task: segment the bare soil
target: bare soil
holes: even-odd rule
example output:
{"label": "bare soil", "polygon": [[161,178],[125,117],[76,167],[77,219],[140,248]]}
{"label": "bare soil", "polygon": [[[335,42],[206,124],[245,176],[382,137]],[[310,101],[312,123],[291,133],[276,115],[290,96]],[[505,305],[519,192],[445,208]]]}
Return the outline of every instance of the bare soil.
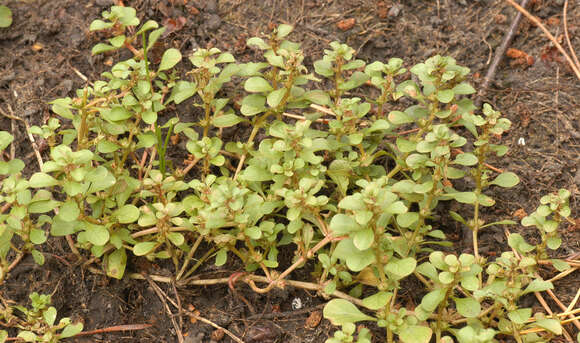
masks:
{"label": "bare soil", "polygon": [[[399,57],[409,66],[436,54],[453,56],[461,64],[471,68],[476,90],[516,12],[503,0],[444,0],[438,1],[398,0],[126,0],[125,5],[135,7],[141,19],[153,19],[175,29],[162,40],[166,48],[175,47],[187,55],[197,48],[213,46],[233,52],[239,61],[256,60],[257,52],[246,47],[245,39],[267,32],[270,24],[289,23],[296,27],[291,39],[302,43],[308,65],[320,58],[331,41],[338,40],[355,48],[359,58],[370,61]],[[483,214],[486,221],[495,218],[520,220],[517,214],[533,212],[542,195],[564,187],[571,191],[572,218],[577,222],[562,228],[563,244],[556,256],[565,257],[580,251],[580,122],[580,89],[578,80],[538,27],[524,19],[511,46],[534,57],[530,65],[506,57],[484,99],[507,116],[513,123],[512,129],[503,137],[503,143],[511,148],[506,157],[489,162],[496,167],[518,173],[522,183],[510,190],[493,189],[488,193],[497,200],[497,205]],[[90,49],[99,39],[88,31],[89,23],[114,4],[113,0],[9,0],[6,4],[14,11],[14,25],[0,31],[0,109],[22,118],[32,125],[42,124],[52,115],[48,102],[56,98],[74,95],[75,90],[86,85],[83,76],[93,81],[114,62],[126,55],[91,56]],[[141,280],[112,280],[80,268],[62,239],[50,239],[45,252],[47,264],[38,268],[31,259],[23,260],[0,290],[0,297],[25,305],[29,292],[51,293],[59,314],[84,321],[86,331],[117,325],[150,323],[150,328],[117,333],[106,333],[71,339],[75,342],[176,342],[176,326],[185,336],[186,343],[211,342],[214,328],[185,315],[172,316],[149,282]],[[246,342],[324,342],[334,329],[325,319],[316,328],[306,328],[306,321],[310,314],[320,310],[324,300],[303,290],[291,289],[260,295],[239,284],[237,294],[230,291],[227,285],[175,289],[169,285],[159,284],[162,290],[184,308],[195,308],[201,316],[231,331]],[[562,0],[535,0],[530,10],[558,37],[563,33]],[[28,164],[27,173],[33,173],[37,167],[23,125],[0,115],[0,129],[12,132],[16,136],[15,153]],[[503,227],[494,227],[482,232],[480,237],[483,254],[491,259],[500,252],[508,249]],[[580,273],[576,272],[555,283],[554,293],[567,307],[580,285]],[[580,47],[580,3],[571,0],[568,12],[568,28],[573,46]],[[462,231],[443,215],[439,225],[456,244],[454,251],[464,250]],[[130,260],[131,271],[146,271],[155,274],[171,274],[163,266]],[[224,277],[241,269],[233,264],[219,270],[207,266],[199,272],[204,276]],[[534,231],[513,225],[509,230],[519,232],[531,240],[537,239]],[[179,108],[181,116],[193,120],[198,114],[190,108]],[[295,279],[309,280],[307,268],[292,275]],[[545,297],[553,311],[560,310],[551,298]],[[566,329],[575,336],[576,328],[567,324]],[[375,342],[382,341],[380,331],[376,330]],[[299,298],[303,308],[291,307]],[[351,29],[343,20],[355,20]],[[189,64],[181,63],[184,73]],[[545,270],[546,278],[555,273]],[[221,342],[233,342],[226,336]]]}

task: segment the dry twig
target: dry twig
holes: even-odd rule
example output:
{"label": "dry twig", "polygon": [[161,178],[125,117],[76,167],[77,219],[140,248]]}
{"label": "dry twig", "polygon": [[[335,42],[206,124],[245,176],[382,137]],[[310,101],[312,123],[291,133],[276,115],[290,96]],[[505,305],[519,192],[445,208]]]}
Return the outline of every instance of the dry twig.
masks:
{"label": "dry twig", "polygon": [[[514,19],[509,29],[506,33],[502,42],[495,52],[495,55],[492,62],[485,75],[479,91],[474,105],[478,108],[480,107],[482,102],[482,98],[485,94],[491,82],[494,78],[497,71],[497,69],[517,31],[522,16],[519,12]],[[524,8],[528,5],[529,0],[521,0],[521,7]]]}

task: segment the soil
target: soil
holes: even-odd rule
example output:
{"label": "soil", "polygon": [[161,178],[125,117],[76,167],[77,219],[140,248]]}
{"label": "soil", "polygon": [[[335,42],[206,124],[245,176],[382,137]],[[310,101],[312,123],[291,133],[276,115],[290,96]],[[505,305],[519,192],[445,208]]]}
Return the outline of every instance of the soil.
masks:
{"label": "soil", "polygon": [[[245,39],[267,32],[269,24],[288,23],[295,26],[291,39],[302,43],[307,65],[318,59],[331,41],[338,40],[355,48],[360,59],[371,61],[399,57],[409,66],[436,54],[449,55],[472,70],[472,82],[477,89],[516,12],[503,0],[466,1],[368,0],[126,0],[125,5],[135,7],[140,18],[153,19],[175,29],[163,39],[165,47],[177,47],[186,56],[196,48],[213,46],[233,52],[239,61],[255,60],[256,52],[245,45]],[[564,225],[562,230],[563,244],[556,256],[564,257],[580,251],[580,121],[580,89],[578,80],[539,28],[524,18],[511,46],[532,56],[533,62],[505,59],[484,99],[507,116],[513,123],[512,129],[501,139],[510,149],[506,157],[490,162],[493,166],[518,173],[522,183],[508,191],[496,188],[488,191],[498,204],[482,214],[487,221],[496,218],[519,220],[517,214],[533,211],[542,195],[565,187],[573,193],[570,203],[577,225]],[[109,64],[124,56],[91,56],[90,49],[100,39],[88,31],[89,24],[112,4],[114,0],[23,0],[5,2],[14,12],[14,25],[0,31],[0,109],[26,120],[31,125],[43,124],[51,114],[48,102],[56,98],[70,96],[88,80],[96,80]],[[180,327],[187,343],[212,341],[213,328],[186,315],[174,316],[177,311],[158,296],[150,282],[142,280],[113,280],[78,267],[62,239],[50,239],[46,250],[46,266],[38,268],[31,259],[24,259],[0,289],[1,297],[25,305],[29,292],[51,293],[59,314],[84,321],[85,331],[125,324],[153,324],[145,329],[92,335],[69,340],[75,342],[177,342],[175,327]],[[320,309],[325,300],[303,290],[289,288],[276,293],[258,294],[239,284],[235,293],[225,285],[174,289],[171,285],[157,284],[170,298],[179,300],[180,305],[231,331],[246,342],[323,342],[335,330],[326,319],[311,329],[306,320]],[[562,0],[535,0],[530,10],[557,36],[562,35]],[[15,154],[28,164],[27,173],[34,172],[36,162],[22,123],[1,116],[0,129],[12,132],[16,136]],[[491,257],[508,249],[503,228],[495,227],[481,233],[480,240],[484,256]],[[580,283],[580,273],[576,272],[555,283],[554,293],[567,306],[572,300]],[[580,4],[571,0],[568,12],[568,28],[573,46],[580,47]],[[461,229],[443,216],[439,224],[456,243],[454,249],[459,252],[463,248]],[[222,277],[235,273],[241,266],[228,265],[225,270],[216,270],[209,266],[199,272],[203,275]],[[169,273],[161,266],[132,262],[133,271],[152,270],[151,274]],[[537,239],[533,231],[517,225],[508,228],[532,240]],[[306,270],[292,276],[306,281],[310,276]],[[547,295],[545,300],[554,311],[560,310]],[[576,337],[576,327],[567,324],[566,329]],[[381,332],[376,330],[375,341],[380,342]],[[233,342],[226,335],[221,342]]]}

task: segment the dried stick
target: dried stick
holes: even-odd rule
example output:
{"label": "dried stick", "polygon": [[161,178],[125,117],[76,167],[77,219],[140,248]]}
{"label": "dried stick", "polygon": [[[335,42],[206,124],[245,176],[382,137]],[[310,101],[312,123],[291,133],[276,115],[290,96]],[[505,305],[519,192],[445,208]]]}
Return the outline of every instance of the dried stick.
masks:
{"label": "dried stick", "polygon": [[84,331],[79,333],[75,335],[75,337],[80,336],[93,335],[95,334],[108,333],[126,331],[142,330],[148,328],[152,326],[152,324],[128,324],[122,325],[113,326],[105,328],[88,331]]}
{"label": "dried stick", "polygon": [[556,39],[536,17],[532,15],[524,8],[520,6],[512,0],[506,0],[520,12],[524,15],[529,19],[543,31],[550,40],[562,54],[566,59],[570,66],[573,70],[577,78],[580,80],[580,66],[577,66],[561,45]]}
{"label": "dried stick", "polygon": [[[506,33],[502,42],[500,46],[496,49],[494,58],[492,62],[485,75],[479,91],[474,105],[478,108],[482,105],[482,98],[486,93],[490,83],[494,78],[498,67],[500,63],[504,56],[507,49],[511,43],[516,33],[520,23],[522,15],[521,13],[517,13],[510,27]],[[521,7],[525,8],[530,0],[521,0]]]}
{"label": "dried stick", "polygon": [[567,18],[567,14],[568,0],[565,0],[565,1],[563,9],[563,18],[564,32],[567,44],[575,63],[578,68],[580,68],[580,63],[573,47],[571,43],[570,38],[568,31]]}

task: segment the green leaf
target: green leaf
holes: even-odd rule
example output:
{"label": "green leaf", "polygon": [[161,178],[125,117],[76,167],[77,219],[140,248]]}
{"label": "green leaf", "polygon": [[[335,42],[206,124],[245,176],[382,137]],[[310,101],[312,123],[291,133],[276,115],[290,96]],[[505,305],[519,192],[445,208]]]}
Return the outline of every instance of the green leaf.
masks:
{"label": "green leaf", "polygon": [[320,105],[326,105],[330,104],[330,97],[325,91],[321,90],[314,90],[306,92],[303,96],[303,98],[313,103]]}
{"label": "green leaf", "polygon": [[466,224],[466,222],[464,218],[456,212],[452,211],[449,211],[450,216],[455,220],[463,224]]}
{"label": "green leaf", "polygon": [[256,93],[269,92],[273,90],[273,89],[269,82],[263,78],[262,77],[254,76],[256,77],[251,77],[247,79],[244,85],[244,89],[248,92]]}
{"label": "green leaf", "polygon": [[280,24],[277,29],[277,31],[276,38],[281,39],[285,38],[287,36],[292,32],[293,28],[293,26],[286,24]]}
{"label": "green leaf", "polygon": [[215,265],[217,266],[221,266],[225,264],[227,260],[227,249],[223,248],[225,249],[220,249],[216,254]]}
{"label": "green leaf", "polygon": [[414,122],[413,118],[408,115],[407,113],[399,111],[391,111],[388,115],[388,120],[393,124],[398,125],[410,123]]}
{"label": "green leaf", "polygon": [[118,279],[122,279],[126,267],[127,257],[126,253],[124,248],[121,248],[114,251],[110,254],[107,257],[106,272],[108,276]]}
{"label": "green leaf", "polygon": [[501,187],[507,188],[511,188],[519,183],[519,178],[515,173],[511,172],[504,172],[497,176],[490,184],[497,185]]}
{"label": "green leaf", "polygon": [[554,287],[553,285],[550,281],[546,281],[538,279],[534,279],[534,280],[530,282],[523,292],[522,295],[534,292],[540,292],[545,291],[549,289],[553,289]]}
{"label": "green leaf", "polygon": [[213,118],[213,125],[216,127],[221,128],[226,127],[230,127],[234,126],[243,121],[244,121],[244,119],[239,117],[234,114],[225,114]]}
{"label": "green leaf", "polygon": [[560,272],[566,271],[567,270],[571,268],[571,266],[566,262],[562,260],[558,259],[551,259],[552,265]]}
{"label": "green leaf", "polygon": [[175,104],[179,104],[194,95],[197,90],[197,84],[194,82],[182,81],[178,81],[173,88],[170,96],[168,101],[172,100]]}
{"label": "green leaf", "polygon": [[396,141],[396,145],[398,149],[402,152],[406,153],[415,151],[416,149],[417,143],[415,142],[398,137]]}
{"label": "green leaf", "polygon": [[382,308],[385,307],[392,297],[393,293],[389,292],[382,292],[382,291],[377,293],[362,300],[362,304],[367,308],[373,310],[377,310]]}
{"label": "green leaf", "polygon": [[37,342],[37,335],[30,331],[20,331],[17,337],[22,339],[27,342]]}
{"label": "green leaf", "polygon": [[12,11],[7,6],[1,5],[0,6],[0,28],[4,28],[9,27],[12,23],[13,19],[12,18]]}
{"label": "green leaf", "polygon": [[343,299],[333,299],[326,304],[324,308],[323,313],[324,318],[329,320],[335,325],[341,325],[349,323],[354,323],[365,320],[372,321],[376,321],[376,319],[367,315],[363,313],[354,305],[348,301]]}
{"label": "green leaf", "polygon": [[532,313],[532,309],[530,308],[521,308],[523,309],[519,309],[512,311],[511,310],[508,314],[508,318],[513,322],[516,324],[521,325],[523,324],[531,317]]}
{"label": "green leaf", "polygon": [[470,166],[474,165],[478,163],[478,159],[474,154],[470,153],[461,153],[463,154],[458,154],[453,162],[464,166]]}
{"label": "green leaf", "polygon": [[354,244],[357,249],[361,250],[365,250],[371,247],[371,246],[374,241],[374,231],[370,228],[365,228],[365,229],[358,231],[354,234],[353,241]]}
{"label": "green leaf", "polygon": [[90,223],[85,223],[86,227],[85,231],[86,233],[87,240],[91,243],[98,246],[102,246],[106,244],[109,240],[110,236],[109,232],[105,226],[92,224]]}
{"label": "green leaf", "polygon": [[103,43],[98,43],[92,48],[91,53],[92,55],[96,55],[102,53],[113,50],[116,50],[116,48],[110,45]]}
{"label": "green leaf", "polygon": [[182,233],[176,232],[171,232],[167,234],[167,238],[176,246],[178,247],[184,244],[185,240],[185,238]]}
{"label": "green leaf", "polygon": [[108,109],[102,109],[100,112],[103,117],[108,121],[112,122],[116,122],[123,121],[130,118],[133,115],[127,109],[121,106],[113,106],[110,110]]}
{"label": "green leaf", "polygon": [[562,239],[559,237],[548,237],[547,242],[546,240],[547,246],[548,248],[554,250],[558,249],[561,245],[562,243]]}
{"label": "green leaf", "polygon": [[366,206],[360,193],[356,193],[352,195],[344,197],[338,204],[338,207],[344,209],[354,211],[358,211],[363,210],[367,207]]}
{"label": "green leaf", "polygon": [[258,37],[250,37],[246,42],[247,45],[251,46],[255,46],[259,48],[260,49],[265,50],[270,48],[264,41],[264,40]]}
{"label": "green leaf", "polygon": [[59,216],[56,216],[53,221],[51,227],[50,234],[54,236],[63,236],[67,235],[72,234],[75,232],[75,225],[79,223],[77,222],[65,222],[61,220]]}
{"label": "green leaf", "polygon": [[458,313],[467,318],[474,318],[478,316],[481,311],[481,306],[479,302],[473,298],[456,298],[454,299]]}
{"label": "green leaf", "polygon": [[167,70],[173,68],[177,63],[181,61],[182,57],[180,51],[174,48],[169,48],[171,49],[166,50],[163,55],[157,72]]}
{"label": "green leaf", "polygon": [[0,330],[0,343],[4,343],[8,337],[8,333],[6,331],[2,330]]}
{"label": "green leaf", "polygon": [[534,322],[533,326],[535,326],[543,328],[557,335],[561,335],[562,333],[562,327],[559,321],[554,319],[541,319]]}
{"label": "green leaf", "polygon": [[327,77],[331,77],[335,74],[334,73],[331,62],[326,60],[318,60],[314,62],[315,72],[320,75]]}
{"label": "green leaf", "polygon": [[36,264],[41,265],[43,265],[45,261],[44,255],[40,252],[37,250],[32,250],[31,253],[32,257]]}
{"label": "green leaf", "polygon": [[416,267],[416,261],[413,257],[408,257],[403,259],[397,260],[399,259],[392,258],[385,267],[385,271],[393,276],[397,281],[413,273]]}
{"label": "green leaf", "polygon": [[36,172],[38,173],[33,174],[30,179],[29,182],[29,186],[33,188],[41,188],[54,186],[58,184],[58,181],[50,175],[45,173],[40,172]]}
{"label": "green leaf", "polygon": [[65,327],[59,336],[61,339],[75,336],[80,333],[83,329],[83,324],[79,322],[79,323],[70,324]]}
{"label": "green leaf", "polygon": [[249,166],[245,168],[242,174],[244,180],[251,181],[258,181],[256,182],[264,181],[268,181],[272,179],[272,174],[267,170],[254,165],[249,165]]}
{"label": "green leaf", "polygon": [[407,327],[400,332],[399,337],[403,343],[429,343],[433,334],[431,328],[424,326],[412,325]]}
{"label": "green leaf", "polygon": [[137,31],[135,35],[139,35],[144,32],[155,29],[157,29],[159,26],[157,22],[153,20],[148,20],[147,22],[143,24],[139,30]]}
{"label": "green leaf", "polygon": [[442,288],[441,289],[437,289],[432,291],[428,293],[422,298],[421,305],[426,311],[430,312],[434,311],[444,298],[445,296],[446,289]]}
{"label": "green leaf", "polygon": [[445,103],[445,104],[450,102],[454,99],[454,95],[455,95],[453,90],[448,89],[446,90],[441,90],[437,92],[437,98],[440,102]]}
{"label": "green leaf", "polygon": [[337,235],[341,235],[346,234],[350,232],[355,231],[360,229],[360,225],[358,225],[354,219],[347,215],[338,213],[331,219],[330,226],[331,231]]}
{"label": "green leaf", "polygon": [[266,107],[265,108],[266,99],[263,95],[257,94],[251,94],[243,98],[240,112],[245,116],[252,116],[265,111]]}
{"label": "green leaf", "polygon": [[141,242],[136,244],[133,248],[133,253],[137,256],[142,256],[147,254],[153,251],[155,248],[157,244],[156,242]]}
{"label": "green leaf", "polygon": [[55,322],[57,314],[56,308],[52,306],[51,306],[42,313],[44,319],[46,323],[50,326],[52,326]]}
{"label": "green leaf", "polygon": [[285,88],[281,88],[273,91],[269,93],[267,97],[267,101],[268,105],[272,108],[276,108],[280,103],[286,93],[286,89]]}
{"label": "green leaf", "polygon": [[147,49],[145,50],[149,51],[157,41],[160,37],[165,31],[166,29],[165,27],[161,27],[150,32],[149,37],[147,44]]}
{"label": "green leaf", "polygon": [[35,201],[31,203],[28,207],[28,212],[31,213],[45,213],[51,211],[59,205],[59,202],[52,200],[43,200],[41,201]]}
{"label": "green leaf", "polygon": [[121,148],[120,147],[119,145],[113,142],[105,140],[102,140],[98,142],[97,147],[97,151],[101,153],[111,153],[116,151]]}
{"label": "green leaf", "polygon": [[516,250],[521,253],[526,253],[531,251],[535,249],[535,247],[527,243],[523,237],[519,234],[518,233],[514,233],[509,235],[508,240],[508,245]]}
{"label": "green leaf", "polygon": [[117,48],[117,49],[122,47],[125,42],[126,38],[125,35],[120,35],[109,39],[109,41],[113,47]]}
{"label": "green leaf", "polygon": [[0,131],[0,152],[2,152],[4,150],[13,142],[14,138],[11,134],[5,131]]}
{"label": "green leaf", "polygon": [[375,261],[375,255],[372,249],[369,249],[362,251],[356,248],[351,238],[347,238],[340,241],[337,245],[335,250],[333,254],[333,258],[338,258],[346,262],[347,267],[351,270],[357,272],[362,270],[369,265]]}
{"label": "green leaf", "polygon": [[444,195],[449,196],[461,203],[471,204],[475,203],[476,199],[476,196],[474,192],[459,192],[455,193],[449,193]]}
{"label": "green leaf", "polygon": [[32,228],[30,231],[30,239],[31,243],[36,244],[41,244],[45,243],[47,238],[44,230],[40,229]]}
{"label": "green leaf", "polygon": [[453,92],[457,95],[465,95],[472,94],[476,92],[474,88],[469,84],[464,82],[461,83],[457,85],[453,88]]}
{"label": "green leaf", "polygon": [[76,220],[80,214],[80,210],[76,201],[70,199],[61,205],[61,206],[59,210],[59,218],[66,222],[71,222]]}
{"label": "green leaf", "polygon": [[416,212],[407,212],[397,215],[396,220],[399,225],[404,228],[408,228],[409,227],[418,221],[420,215]]}
{"label": "green leaf", "polygon": [[353,75],[346,82],[342,83],[339,87],[339,89],[344,90],[350,90],[360,86],[366,82],[369,78],[369,76],[363,72],[357,71],[353,73]]}
{"label": "green leaf", "polygon": [[117,218],[119,223],[125,224],[132,223],[138,220],[140,213],[139,209],[136,206],[129,204],[119,208],[116,212],[116,216]]}

